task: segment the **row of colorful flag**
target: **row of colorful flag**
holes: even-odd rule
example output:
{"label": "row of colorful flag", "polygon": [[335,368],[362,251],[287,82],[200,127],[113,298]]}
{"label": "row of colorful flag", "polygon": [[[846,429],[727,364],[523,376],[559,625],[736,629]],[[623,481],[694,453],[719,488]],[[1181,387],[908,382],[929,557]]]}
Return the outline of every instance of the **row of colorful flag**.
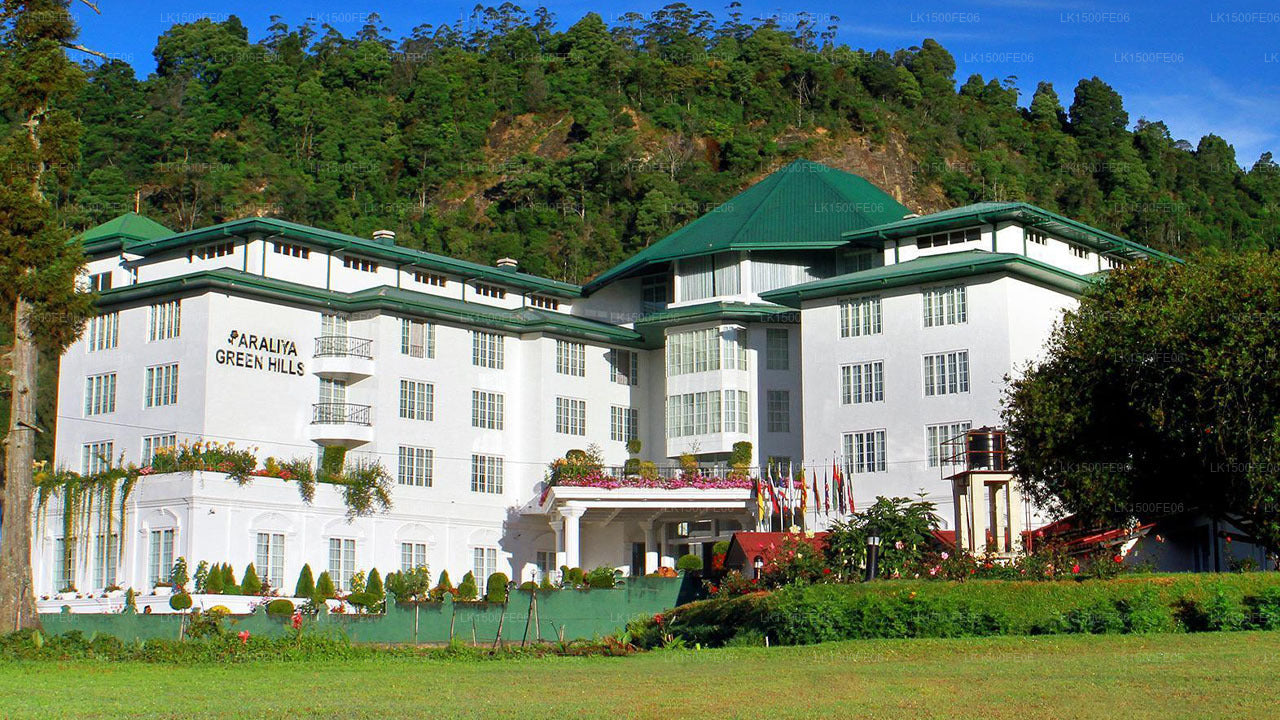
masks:
{"label": "row of colorful flag", "polygon": [[806,482],[806,469],[802,468],[796,473],[789,464],[785,466],[770,464],[754,484],[758,524],[763,525],[775,516],[781,516],[786,525],[797,524],[796,520],[806,518],[812,506],[815,516],[828,517],[835,515],[842,517],[856,513],[852,477],[841,470],[838,463],[833,461],[830,472],[823,468],[820,484],[817,469],[813,471],[810,481]]}

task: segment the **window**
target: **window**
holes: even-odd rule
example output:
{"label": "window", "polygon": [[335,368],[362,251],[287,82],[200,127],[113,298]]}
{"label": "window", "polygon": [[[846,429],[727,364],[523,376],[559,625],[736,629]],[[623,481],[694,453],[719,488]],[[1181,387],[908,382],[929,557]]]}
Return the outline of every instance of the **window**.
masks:
{"label": "window", "polygon": [[769,432],[790,432],[790,414],[789,391],[781,390],[769,390],[766,397],[767,407],[767,427]]}
{"label": "window", "polygon": [[612,382],[624,385],[638,385],[638,353],[633,351],[614,349],[609,352],[610,378]]}
{"label": "window", "polygon": [[425,382],[401,379],[400,384],[399,413],[400,418],[415,420],[433,420],[433,401],[434,389],[433,385]]}
{"label": "window", "polygon": [[1042,245],[1047,245],[1047,235],[1039,231],[1027,230],[1026,233],[1026,239],[1031,242]]}
{"label": "window", "polygon": [[164,303],[150,305],[148,338],[149,342],[164,340],[178,337],[180,333],[180,301],[176,300]]}
{"label": "window", "polygon": [[165,450],[173,450],[176,446],[176,434],[171,433],[143,437],[141,460],[141,465],[145,467],[151,464],[154,457],[158,452]]}
{"label": "window", "polygon": [[149,587],[155,587],[158,583],[170,581],[174,559],[174,537],[175,531],[171,529],[164,529],[150,531],[150,545],[148,558],[149,576]]}
{"label": "window", "polygon": [[963,449],[963,447],[943,447],[943,443],[966,433],[971,429],[971,422],[952,423],[926,426],[925,431],[929,467],[939,467],[952,456]]}
{"label": "window", "polygon": [[870,297],[843,301],[840,306],[840,337],[855,337],[882,333],[882,305],[880,297]]}
{"label": "window", "polygon": [[841,366],[841,402],[846,405],[884,401],[884,391],[883,360]]}
{"label": "window", "polygon": [[581,377],[585,376],[585,344],[560,340],[556,340],[556,373]]}
{"label": "window", "polygon": [[298,258],[309,259],[309,248],[297,244],[281,242],[273,242],[274,253]]}
{"label": "window", "polygon": [[981,229],[976,227],[917,237],[917,247],[921,249],[944,246],[980,240],[981,236]]}
{"label": "window", "polygon": [[848,471],[855,473],[884,472],[886,468],[885,445],[885,430],[871,430],[844,434],[843,439],[845,465]]}
{"label": "window", "polygon": [[551,310],[559,310],[559,301],[553,298],[539,295],[528,295],[530,305],[534,307]]}
{"label": "window", "polygon": [[790,333],[788,329],[767,328],[766,333],[766,369],[773,370],[789,370]]}
{"label": "window", "polygon": [[334,405],[345,404],[346,400],[346,381],[329,378],[320,378],[318,399],[320,404],[329,405]]}
{"label": "window", "polygon": [[176,363],[167,365],[146,368],[145,382],[144,405],[146,408],[176,404],[178,399],[178,365]]}
{"label": "window", "polygon": [[924,356],[924,396],[934,396],[969,392],[969,362],[967,350]]}
{"label": "window", "polygon": [[74,575],[75,561],[75,545],[74,538],[68,538],[60,537],[55,540],[55,591],[60,592],[75,589]]}
{"label": "window", "polygon": [[376,261],[351,255],[343,255],[343,264],[345,268],[352,269],[364,272],[377,272],[378,268],[378,264]]}
{"label": "window", "polygon": [[573,435],[585,435],[585,400],[556,397],[555,428],[557,433]]}
{"label": "window", "polygon": [[611,406],[610,413],[610,440],[626,442],[638,438],[638,409],[619,406]]}
{"label": "window", "polygon": [[535,575],[532,579],[536,582],[541,583],[555,567],[555,557],[556,553],[553,551],[540,551],[535,552]]}
{"label": "window", "polygon": [[736,256],[729,254],[680,260],[679,267],[680,297],[682,301],[695,300],[718,296],[737,294],[740,290],[740,266]]}
{"label": "window", "polygon": [[473,454],[471,464],[471,492],[497,494],[503,494],[503,458],[495,456]]}
{"label": "window", "polygon": [[112,277],[110,271],[90,275],[89,282],[90,292],[96,293],[108,290],[112,287]]}
{"label": "window", "polygon": [[272,589],[283,589],[284,577],[284,535],[281,533],[257,532],[256,540],[255,569],[261,578],[265,579]]}
{"label": "window", "polygon": [[504,299],[506,294],[506,290],[499,286],[480,283],[475,283],[474,288],[478,295],[495,299]]}
{"label": "window", "polygon": [[499,393],[475,390],[472,394],[472,426],[479,428],[502,430],[504,422],[504,396]]}
{"label": "window", "polygon": [[439,274],[415,270],[413,273],[414,280],[419,283],[443,288],[447,286],[447,277]]}
{"label": "window", "polygon": [[473,331],[473,365],[501,370],[504,366],[504,337],[498,334],[479,331]]}
{"label": "window", "polygon": [[343,338],[348,336],[349,332],[349,322],[347,318],[343,316],[331,314],[321,314],[321,337],[338,337]]}
{"label": "window", "polygon": [[189,256],[189,262],[197,258],[204,260],[217,258],[233,254],[235,245],[234,241],[227,241],[223,242],[207,245],[194,249]]}
{"label": "window", "polygon": [[668,336],[666,345],[667,355],[667,375],[672,376],[690,373],[720,370],[720,340],[718,328],[705,329],[675,333]]}
{"label": "window", "polygon": [[1085,247],[1073,244],[1069,244],[1070,249],[1073,256],[1087,259],[1090,255],[1089,250]]}
{"label": "window", "polygon": [[428,566],[427,557],[427,545],[423,543],[405,542],[400,544],[401,554],[401,572],[410,572],[417,568],[424,568]]}
{"label": "window", "polygon": [[114,412],[116,408],[116,373],[109,373],[86,377],[84,408],[84,416],[91,416]]}
{"label": "window", "polygon": [[750,412],[749,395],[746,391],[725,390],[724,395],[725,402],[724,417],[724,432],[748,433]]}
{"label": "window", "polygon": [[923,315],[925,328],[945,325],[960,324],[967,322],[967,289],[963,286],[951,286],[953,287],[927,289],[923,293]]}
{"label": "window", "polygon": [[748,370],[748,355],[747,330],[740,328],[726,328],[723,333],[723,365],[724,369]]}
{"label": "window", "polygon": [[113,466],[114,446],[113,441],[99,441],[83,444],[82,449],[82,475],[94,475],[109,469]]}
{"label": "window", "polygon": [[338,590],[350,590],[350,581],[355,572],[356,552],[356,543],[355,539],[335,538],[330,538],[328,542],[329,546],[329,571],[330,577]]}
{"label": "window", "polygon": [[117,585],[118,564],[120,553],[119,536],[115,534],[99,533],[95,539],[95,548],[93,578],[92,586],[96,589],[101,589]]}
{"label": "window", "polygon": [[402,485],[425,487],[431,487],[433,482],[433,450],[421,447],[400,446],[398,454],[398,483]]}
{"label": "window", "polygon": [[669,303],[673,301],[671,293],[672,287],[668,275],[658,275],[643,278],[641,282],[642,286],[642,293],[641,312],[643,316],[665,310]]}
{"label": "window", "polygon": [[423,358],[435,358],[435,324],[407,319],[401,319],[401,353],[412,357]]}
{"label": "window", "polygon": [[490,547],[474,547],[473,552],[473,573],[478,586],[482,587],[482,592],[487,589],[487,579],[497,571],[497,549]]}
{"label": "window", "polygon": [[86,330],[86,345],[89,353],[115,348],[118,344],[118,313],[113,312],[99,315],[89,320]]}
{"label": "window", "polygon": [[[668,423],[668,437],[681,437],[722,432],[722,421],[721,390],[668,396],[667,401]],[[730,395],[735,391],[725,391],[725,395]]]}

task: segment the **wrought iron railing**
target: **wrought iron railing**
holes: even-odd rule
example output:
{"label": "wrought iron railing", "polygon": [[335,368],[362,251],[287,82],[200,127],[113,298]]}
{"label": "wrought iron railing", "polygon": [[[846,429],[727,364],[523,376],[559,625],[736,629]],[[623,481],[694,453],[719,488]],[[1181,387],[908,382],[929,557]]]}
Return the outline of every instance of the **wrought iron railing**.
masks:
{"label": "wrought iron railing", "polygon": [[316,338],[315,357],[354,357],[372,359],[372,339],[344,336],[321,336]]}
{"label": "wrought iron railing", "polygon": [[313,407],[313,413],[312,424],[349,424],[366,426],[371,425],[370,412],[372,406],[348,403],[315,403]]}

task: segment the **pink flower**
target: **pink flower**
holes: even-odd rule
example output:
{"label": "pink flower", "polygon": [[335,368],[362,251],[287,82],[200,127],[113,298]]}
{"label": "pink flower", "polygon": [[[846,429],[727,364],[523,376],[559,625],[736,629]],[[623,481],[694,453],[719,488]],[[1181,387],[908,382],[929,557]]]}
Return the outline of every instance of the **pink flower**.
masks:
{"label": "pink flower", "polygon": [[903,541],[900,540],[894,543],[896,544],[894,545],[895,549],[899,550],[903,550],[905,546],[904,545]]}
{"label": "pink flower", "polygon": [[943,551],[940,556],[942,560],[946,560],[950,557],[948,552]]}

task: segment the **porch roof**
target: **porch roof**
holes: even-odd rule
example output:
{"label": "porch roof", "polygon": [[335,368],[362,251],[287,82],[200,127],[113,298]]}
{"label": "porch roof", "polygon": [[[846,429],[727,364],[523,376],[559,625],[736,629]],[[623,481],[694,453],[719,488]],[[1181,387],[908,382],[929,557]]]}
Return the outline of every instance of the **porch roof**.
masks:
{"label": "porch roof", "polygon": [[585,511],[594,508],[613,510],[637,509],[642,510],[730,510],[747,511],[752,505],[752,490],[748,488],[711,489],[691,488],[670,489],[625,487],[621,488],[605,488],[570,486],[551,486],[541,499],[531,504],[526,512],[530,514],[549,514],[563,507],[581,508]]}

